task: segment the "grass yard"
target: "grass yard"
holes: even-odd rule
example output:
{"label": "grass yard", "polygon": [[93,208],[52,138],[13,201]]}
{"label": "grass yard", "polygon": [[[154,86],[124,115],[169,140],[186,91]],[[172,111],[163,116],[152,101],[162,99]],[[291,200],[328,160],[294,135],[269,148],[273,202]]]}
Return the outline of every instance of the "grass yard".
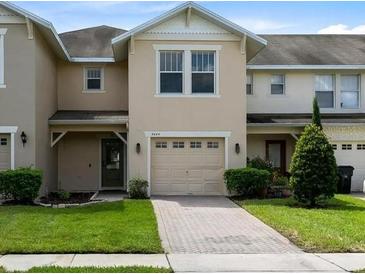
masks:
{"label": "grass yard", "polygon": [[330,202],[328,207],[310,209],[299,207],[297,203],[292,199],[244,200],[235,200],[235,202],[294,242],[298,246],[309,252],[365,252],[365,201],[346,195],[336,195]]}
{"label": "grass yard", "polygon": [[17,253],[163,253],[158,233],[157,224],[151,202],[147,200],[126,200],[121,202],[103,203],[82,207],[57,209],[34,206],[0,206],[0,254]]}

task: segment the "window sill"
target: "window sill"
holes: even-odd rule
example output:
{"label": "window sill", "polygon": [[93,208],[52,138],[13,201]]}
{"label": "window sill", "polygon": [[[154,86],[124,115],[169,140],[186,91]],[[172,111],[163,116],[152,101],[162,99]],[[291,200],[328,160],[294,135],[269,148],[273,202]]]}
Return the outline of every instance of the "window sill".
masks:
{"label": "window sill", "polygon": [[161,98],[219,98],[222,97],[218,94],[155,94],[154,97]]}
{"label": "window sill", "polygon": [[82,93],[87,94],[102,94],[107,92],[104,90],[83,90]]}
{"label": "window sill", "polygon": [[0,88],[6,88],[6,84],[0,84]]}

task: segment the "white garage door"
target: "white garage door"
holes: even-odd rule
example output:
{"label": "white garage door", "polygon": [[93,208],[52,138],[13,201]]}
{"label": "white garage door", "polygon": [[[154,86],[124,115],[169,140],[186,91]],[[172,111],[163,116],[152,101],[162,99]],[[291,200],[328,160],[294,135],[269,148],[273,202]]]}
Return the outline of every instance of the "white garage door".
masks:
{"label": "white garage door", "polygon": [[337,165],[349,165],[354,167],[354,173],[352,179],[352,191],[362,191],[362,186],[365,179],[365,142],[361,143],[353,142],[337,142],[333,143],[334,147],[335,157],[336,157]]}
{"label": "white garage door", "polygon": [[10,169],[10,156],[11,158],[10,149],[10,135],[8,134],[0,134],[0,170],[3,170]]}
{"label": "white garage door", "polygon": [[151,193],[154,195],[224,195],[224,183],[223,179],[224,169],[224,139],[220,138],[213,139],[209,138],[153,138],[151,144]]}

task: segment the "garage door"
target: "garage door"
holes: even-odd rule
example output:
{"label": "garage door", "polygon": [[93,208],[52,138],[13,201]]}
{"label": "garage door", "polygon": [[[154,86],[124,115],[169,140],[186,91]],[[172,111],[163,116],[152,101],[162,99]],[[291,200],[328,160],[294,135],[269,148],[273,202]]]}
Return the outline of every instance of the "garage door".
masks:
{"label": "garage door", "polygon": [[337,165],[350,165],[354,167],[354,173],[352,179],[352,191],[362,191],[362,186],[365,179],[365,143],[345,142],[337,143],[333,143],[333,144]]}
{"label": "garage door", "polygon": [[5,170],[10,168],[10,135],[6,134],[5,135],[0,134],[0,170]]}
{"label": "garage door", "polygon": [[224,184],[223,180],[224,168],[224,139],[220,138],[215,139],[209,138],[153,138],[151,144],[151,193],[154,195],[224,195]]}

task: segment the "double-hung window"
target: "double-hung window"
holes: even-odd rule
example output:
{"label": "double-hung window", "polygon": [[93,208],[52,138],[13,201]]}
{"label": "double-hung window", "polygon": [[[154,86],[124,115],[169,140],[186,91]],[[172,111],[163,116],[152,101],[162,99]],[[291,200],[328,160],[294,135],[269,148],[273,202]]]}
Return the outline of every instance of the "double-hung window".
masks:
{"label": "double-hung window", "polygon": [[359,108],[359,104],[360,84],[360,79],[359,75],[341,75],[341,108],[350,109],[354,109]]}
{"label": "double-hung window", "polygon": [[183,93],[183,51],[160,51],[160,93]]}
{"label": "double-hung window", "polygon": [[271,80],[271,94],[274,95],[280,95],[284,94],[285,86],[285,76],[281,74],[275,74],[277,75],[272,75]]}
{"label": "double-hung window", "polygon": [[252,74],[246,74],[246,94],[248,95],[252,95],[253,93],[253,78]]}
{"label": "double-hung window", "polygon": [[192,51],[191,55],[192,57],[192,93],[207,93],[214,94],[215,86],[215,51]]}
{"label": "double-hung window", "polygon": [[335,79],[334,75],[316,75],[315,78],[315,96],[317,97],[318,103],[320,108],[333,108],[334,106],[335,83]]}
{"label": "double-hung window", "polygon": [[84,73],[85,80],[84,81],[84,90],[87,92],[96,92],[101,91],[104,89],[103,84],[103,76],[104,78],[103,68],[99,67],[87,67],[89,68],[85,68]]}

